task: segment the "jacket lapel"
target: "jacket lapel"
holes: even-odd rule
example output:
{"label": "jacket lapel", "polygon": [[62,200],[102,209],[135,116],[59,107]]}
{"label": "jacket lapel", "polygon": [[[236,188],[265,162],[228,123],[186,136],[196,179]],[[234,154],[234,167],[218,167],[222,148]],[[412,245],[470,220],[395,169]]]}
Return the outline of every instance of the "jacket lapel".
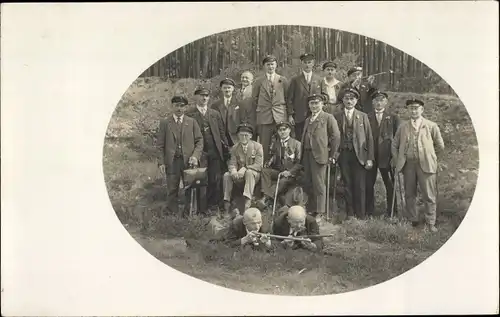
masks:
{"label": "jacket lapel", "polygon": [[309,85],[306,80],[305,76],[303,72],[302,71],[299,77],[299,80],[302,84],[306,90],[307,91],[309,91]]}
{"label": "jacket lapel", "polygon": [[174,138],[174,140],[178,141],[179,137],[178,133],[178,129],[177,124],[174,119],[173,115],[170,115],[167,120],[169,128]]}
{"label": "jacket lapel", "polygon": [[[262,80],[262,81],[261,85],[263,86],[265,91],[267,92],[268,96],[271,96],[271,84],[267,77],[267,74],[265,74]],[[276,78],[276,75],[275,76]]]}
{"label": "jacket lapel", "polygon": [[180,130],[181,137],[182,142],[184,139],[184,133],[188,128],[189,125],[187,119],[186,121],[187,117],[188,116],[184,115],[183,120],[181,126],[181,132]]}

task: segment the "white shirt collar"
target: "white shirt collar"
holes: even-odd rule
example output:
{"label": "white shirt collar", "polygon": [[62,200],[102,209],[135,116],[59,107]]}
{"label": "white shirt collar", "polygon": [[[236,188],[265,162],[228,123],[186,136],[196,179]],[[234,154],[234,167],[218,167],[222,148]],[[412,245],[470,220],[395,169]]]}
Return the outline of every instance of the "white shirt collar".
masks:
{"label": "white shirt collar", "polygon": [[177,115],[173,114],[174,120],[177,122],[179,118],[180,120],[182,124],[183,118],[184,115],[182,115],[179,117]]}
{"label": "white shirt collar", "polygon": [[321,114],[322,110],[319,111],[319,112],[313,115],[312,114],[311,121],[312,121],[316,120],[319,115]]}
{"label": "white shirt collar", "polygon": [[352,115],[354,111],[355,108],[350,109],[350,110],[346,108],[343,110],[345,110],[345,114],[348,115]]}
{"label": "white shirt collar", "polygon": [[205,113],[207,112],[208,107],[206,106],[201,106],[197,105],[197,108],[200,112]]}
{"label": "white shirt collar", "polygon": [[422,117],[421,117],[417,119],[411,119],[412,126],[413,124],[416,127],[420,127],[420,124],[421,126],[423,119],[422,121]]}
{"label": "white shirt collar", "polygon": [[375,109],[375,113],[378,114],[383,114],[385,112],[385,108],[379,111]]}
{"label": "white shirt collar", "polygon": [[289,135],[285,140],[280,140],[281,143],[287,143],[289,141],[290,137]]}
{"label": "white shirt collar", "polygon": [[272,74],[266,73],[267,79],[273,81],[276,74],[274,73]]}
{"label": "white shirt collar", "polygon": [[303,73],[306,79],[310,78],[312,76],[312,72],[306,73],[308,72],[303,71]]}
{"label": "white shirt collar", "polygon": [[332,87],[339,83],[339,81],[335,78],[333,78],[333,80],[330,84],[327,80],[325,76],[324,81],[324,82],[328,87]]}

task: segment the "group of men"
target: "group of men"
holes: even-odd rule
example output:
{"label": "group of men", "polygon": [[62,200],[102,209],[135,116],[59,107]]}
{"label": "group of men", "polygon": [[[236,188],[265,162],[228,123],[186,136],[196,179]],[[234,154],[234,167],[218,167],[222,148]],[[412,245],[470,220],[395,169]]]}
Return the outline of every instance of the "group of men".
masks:
{"label": "group of men", "polygon": [[388,94],[377,89],[372,75],[364,80],[362,67],[353,67],[347,71],[348,79],[344,84],[334,77],[338,66],[332,61],[322,65],[324,78],[313,72],[315,58],[313,54],[302,54],[301,59],[302,71],[290,80],[276,73],[277,61],[274,56],[266,56],[262,62],[265,74],[254,81],[252,72],[246,71],[241,76],[241,87],[237,89],[234,80],[226,78],[220,82],[221,97],[210,105],[210,91],[202,86],[194,91],[195,105],[188,107],[188,100],[183,96],[172,97],[173,113],[161,121],[157,141],[162,153],[159,165],[167,180],[167,202],[169,211],[178,213],[178,187],[183,170],[191,166],[208,167],[208,185],[201,194],[200,205],[201,212],[222,212],[230,217],[235,186],[242,190],[245,201],[244,213],[249,209],[251,215],[258,218],[252,204],[256,202],[261,211],[272,204],[276,197],[282,198],[296,186],[300,186],[308,196],[307,206],[289,206],[285,199],[279,199],[288,209],[278,214],[276,220],[281,216],[293,220],[297,207],[306,207],[307,217],[300,216],[302,220],[312,216],[319,223],[323,222],[327,197],[327,171],[339,170],[343,182],[347,217],[363,218],[374,214],[374,186],[379,170],[385,185],[388,214],[399,212],[393,199],[396,174],[403,172],[407,215],[414,226],[420,226],[416,203],[418,183],[425,205],[425,226],[435,232],[436,204],[436,176],[438,169],[437,154],[444,149],[444,144],[437,124],[422,117],[424,102],[412,98],[405,103],[410,112],[410,120],[403,121],[388,109]]}

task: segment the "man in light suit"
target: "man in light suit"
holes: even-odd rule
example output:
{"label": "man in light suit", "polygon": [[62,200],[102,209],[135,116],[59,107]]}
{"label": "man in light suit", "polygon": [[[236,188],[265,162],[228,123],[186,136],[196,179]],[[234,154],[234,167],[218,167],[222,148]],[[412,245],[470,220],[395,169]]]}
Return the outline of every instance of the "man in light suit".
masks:
{"label": "man in light suit", "polygon": [[321,93],[321,84],[322,78],[313,72],[313,70],[315,63],[315,55],[307,53],[300,56],[302,72],[291,79],[287,95],[287,109],[289,120],[295,127],[295,138],[301,138],[304,127],[305,119],[310,116],[310,111],[308,105],[307,98],[311,95]]}
{"label": "man in light suit", "polygon": [[239,142],[231,148],[231,157],[228,164],[228,171],[223,175],[224,189],[224,201],[226,216],[230,214],[231,199],[231,195],[234,183],[244,183],[244,188],[243,195],[245,198],[245,210],[250,208],[252,198],[254,194],[254,189],[256,184],[259,180],[263,165],[263,149],[261,144],[251,140],[253,132],[251,125],[244,123],[238,127]]}
{"label": "man in light suit", "polygon": [[276,123],[288,120],[287,116],[286,97],[288,89],[288,80],[283,76],[276,73],[277,62],[275,56],[267,56],[263,61],[265,71],[265,75],[259,78],[254,82],[252,90],[252,96],[256,111],[256,126],[259,139],[264,151],[264,160],[269,160],[269,152],[271,141],[276,132]]}
{"label": "man in light suit", "polygon": [[339,127],[336,120],[333,115],[327,113],[322,110],[324,100],[322,95],[310,95],[307,100],[311,111],[311,116],[306,119],[301,140],[302,149],[301,160],[300,164],[303,168],[304,174],[305,189],[309,192],[309,196],[315,199],[308,199],[313,205],[315,212],[317,221],[321,222],[325,213],[326,195],[326,180],[327,164],[334,164],[338,156],[338,149],[340,142],[340,134]]}
{"label": "man in light suit", "polygon": [[229,150],[226,134],[220,113],[216,110],[209,108],[208,103],[210,98],[208,89],[202,87],[195,90],[194,94],[196,101],[196,106],[187,111],[186,115],[195,119],[201,130],[204,142],[203,152],[200,161],[200,167],[207,167],[208,181],[208,186],[200,188],[198,192],[200,196],[198,200],[201,213],[206,213],[207,209],[214,211],[218,211],[222,204],[222,175],[226,168],[224,157]]}
{"label": "man in light suit", "polygon": [[337,64],[331,61],[324,63],[322,68],[325,75],[324,79],[321,82],[321,93],[324,94],[327,98],[325,102],[325,111],[331,114],[333,114],[341,104],[341,101],[338,97],[342,84],[343,83],[335,78],[337,68]]}
{"label": "man in light suit", "polygon": [[[174,109],[174,113],[161,121],[157,137],[157,145],[161,151],[161,156],[159,159],[159,165],[161,173],[166,176],[167,190],[167,207],[171,213],[177,214],[179,210],[178,199],[179,183],[183,175],[183,171],[191,165],[198,166],[203,149],[203,136],[196,120],[184,115],[188,101],[184,96],[175,96],[170,100]],[[189,197],[190,191],[186,191],[186,197]]]}
{"label": "man in light suit", "polygon": [[[394,180],[394,174],[390,166],[390,162],[392,158],[392,141],[400,123],[399,117],[395,114],[386,109],[388,102],[388,96],[385,92],[377,91],[372,94],[372,101],[375,109],[371,112],[368,115],[373,135],[374,145],[374,152],[375,158],[373,168],[367,172],[366,189],[366,213],[368,216],[373,215],[375,207],[374,190],[378,171],[380,171],[386,190],[386,196],[387,216],[391,216],[391,211],[393,198]],[[397,204],[394,204],[393,211],[397,215]]]}
{"label": "man in light suit", "polygon": [[336,113],[336,117],[340,127],[341,135],[341,139],[339,163],[341,174],[345,188],[344,196],[346,203],[347,218],[350,219],[355,215],[362,220],[366,215],[366,170],[373,168],[374,154],[374,149],[373,138],[370,123],[367,114],[354,108],[357,103],[360,96],[358,90],[352,88],[348,88],[342,92],[344,109]]}
{"label": "man in light suit", "polygon": [[229,78],[225,78],[220,83],[220,88],[222,92],[222,97],[211,105],[211,108],[218,111],[221,115],[225,130],[225,134],[230,146],[233,146],[237,140],[236,129],[241,122],[246,122],[246,111],[239,106],[239,101],[237,97],[233,95],[235,86],[235,82]]}
{"label": "man in light suit", "polygon": [[444,150],[444,142],[437,124],[429,120],[422,117],[424,102],[416,99],[410,99],[405,102],[410,111],[411,116],[410,120],[401,124],[396,133],[392,146],[393,164],[396,173],[403,172],[406,204],[406,211],[414,227],[419,226],[419,215],[416,207],[417,183],[419,187],[425,204],[425,219],[427,227],[433,232],[437,231],[435,226],[436,216],[436,174],[441,167],[437,160],[437,154]]}

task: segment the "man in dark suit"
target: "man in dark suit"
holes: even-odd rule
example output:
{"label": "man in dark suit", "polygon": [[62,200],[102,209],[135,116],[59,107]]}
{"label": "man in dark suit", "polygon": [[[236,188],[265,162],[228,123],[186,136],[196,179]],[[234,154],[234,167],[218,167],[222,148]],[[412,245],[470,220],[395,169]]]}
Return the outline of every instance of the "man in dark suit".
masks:
{"label": "man in dark suit", "polygon": [[[386,108],[388,103],[388,96],[385,92],[377,91],[372,95],[373,103],[375,110],[368,114],[373,136],[374,144],[374,152],[375,158],[373,168],[367,172],[366,189],[366,214],[369,216],[373,214],[375,208],[374,189],[378,171],[380,171],[386,189],[387,211],[387,215],[390,216],[392,207],[394,183],[394,174],[390,167],[390,162],[392,158],[391,149],[394,136],[399,126],[400,121],[397,115],[389,112]],[[397,203],[394,206],[394,213],[397,213]]]}
{"label": "man in dark suit", "polygon": [[302,152],[300,165],[303,166],[305,187],[310,197],[315,197],[312,201],[317,218],[320,223],[325,212],[326,196],[326,180],[327,164],[334,164],[338,154],[338,149],[340,142],[340,131],[336,120],[334,116],[323,111],[323,97],[320,95],[310,95],[307,100],[311,111],[311,116],[306,119],[301,141]]}
{"label": "man in dark suit", "polygon": [[[300,142],[290,136],[292,125],[288,122],[282,122],[277,125],[279,140],[273,140],[271,147],[271,159],[265,164],[261,174],[261,188],[263,196],[259,203],[260,203],[260,207],[265,208],[270,200],[272,201],[276,192],[276,186],[278,186],[278,195],[280,195],[286,190],[288,186],[294,182],[298,171],[296,167],[296,163],[300,162],[301,148]],[[279,184],[276,183],[279,174],[281,174]]]}
{"label": "man in dark suit", "polygon": [[353,88],[348,88],[342,93],[343,99],[344,109],[335,115],[340,126],[341,138],[339,164],[344,185],[347,214],[348,218],[352,218],[354,214],[359,218],[364,218],[366,214],[366,210],[365,206],[366,200],[366,170],[373,168],[374,152],[373,138],[368,115],[354,108],[359,98],[359,94],[357,90]]}
{"label": "man in dark suit", "polygon": [[196,100],[196,106],[186,112],[187,115],[195,119],[200,127],[204,142],[203,152],[200,161],[200,167],[207,167],[208,181],[208,186],[200,188],[199,193],[199,198],[200,210],[203,214],[208,209],[217,212],[218,207],[222,207],[223,198],[222,175],[226,167],[224,157],[229,150],[228,143],[222,119],[219,112],[208,107],[208,103],[210,98],[208,89],[204,88],[197,88],[194,93]]}
{"label": "man in dark suit", "polygon": [[288,119],[295,127],[294,134],[296,138],[301,138],[305,120],[310,114],[310,111],[308,107],[307,99],[309,95],[321,93],[321,84],[322,78],[313,72],[313,70],[315,63],[315,58],[314,54],[304,54],[300,56],[302,72],[290,80],[290,84],[287,96],[287,110],[289,118]]}
{"label": "man in dark suit", "polygon": [[246,116],[247,116],[246,111],[239,106],[239,101],[237,97],[233,95],[235,83],[231,78],[226,78],[220,82],[220,88],[223,96],[212,104],[211,108],[217,110],[221,115],[225,131],[225,134],[230,146],[233,146],[237,140],[236,130],[239,124],[247,121]]}
{"label": "man in dark suit", "polygon": [[[319,226],[314,217],[307,215],[305,209],[301,206],[284,207],[283,212],[277,217],[273,224],[273,234],[277,235],[286,236],[297,237],[309,235],[320,235]],[[323,247],[323,240],[319,237],[309,238],[308,241],[302,241],[284,240],[280,243],[283,247],[292,249],[303,248],[312,251],[321,251]]]}
{"label": "man in dark suit", "polygon": [[343,98],[342,93],[348,88],[353,88],[357,90],[360,96],[356,105],[355,108],[360,111],[367,113],[373,111],[373,106],[371,100],[371,94],[377,90],[374,80],[374,76],[369,76],[366,83],[363,83],[362,74],[363,70],[362,67],[357,66],[350,69],[347,71],[348,81],[340,87],[340,93],[338,97],[341,103]]}
{"label": "man in dark suit", "polygon": [[256,127],[259,141],[262,145],[264,152],[264,161],[269,160],[269,150],[272,139],[276,132],[276,123],[288,120],[287,116],[286,97],[288,89],[288,80],[283,76],[276,73],[277,62],[275,56],[268,56],[262,60],[265,71],[265,75],[259,78],[254,82],[252,90],[252,96],[256,111]]}
{"label": "man in dark suit", "polygon": [[[203,137],[199,125],[194,119],[184,115],[188,101],[184,96],[175,96],[170,100],[174,109],[174,113],[161,121],[157,137],[157,144],[161,151],[161,156],[159,160],[160,171],[166,176],[167,190],[167,204],[169,211],[175,214],[178,213],[178,198],[179,184],[183,174],[183,170],[191,166],[197,166],[199,162],[203,148]],[[190,191],[186,192],[188,198]]]}
{"label": "man in dark suit", "polygon": [[[241,83],[241,87],[237,93],[237,97],[239,101],[239,106],[242,112],[242,118],[239,123],[240,124],[244,122],[244,120],[251,125],[255,131],[256,127],[256,110],[255,105],[252,98],[252,93],[254,77],[253,73],[248,70],[242,73],[240,79]],[[257,141],[257,133],[254,133],[252,139],[253,141]]]}
{"label": "man in dark suit", "polygon": [[[265,234],[269,232],[267,223],[262,221],[262,216],[260,211],[256,208],[249,208],[244,212],[242,216],[239,215],[230,223],[229,230],[224,240],[226,244],[232,247],[236,247],[241,246],[241,247],[250,246],[255,249],[272,249],[272,244],[270,238]],[[258,232],[262,235],[257,235]]]}

